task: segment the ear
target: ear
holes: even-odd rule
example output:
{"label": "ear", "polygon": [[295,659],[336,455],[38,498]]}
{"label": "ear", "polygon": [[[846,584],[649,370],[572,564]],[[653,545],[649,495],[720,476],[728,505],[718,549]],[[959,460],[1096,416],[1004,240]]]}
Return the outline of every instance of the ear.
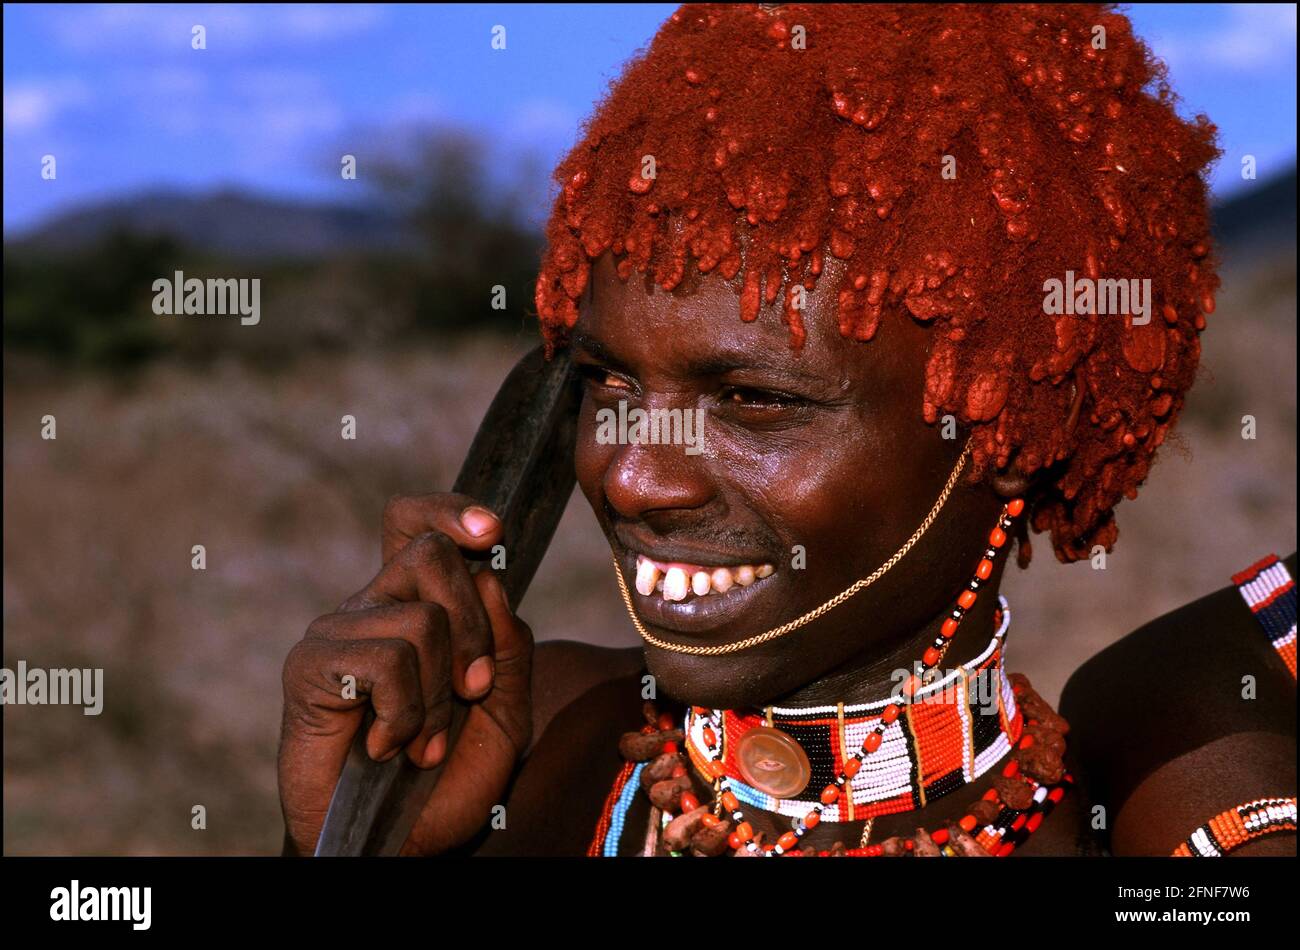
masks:
{"label": "ear", "polygon": [[[988,479],[990,485],[999,496],[1008,500],[1016,497],[1027,498],[1031,490],[1039,480],[1042,470],[1029,477],[1017,470],[1014,453],[1005,471],[994,472]],[[1087,391],[1087,387],[1081,367],[1077,367],[1072,380],[1071,404],[1069,408],[1066,426],[1067,432],[1072,433],[1077,426]]]}
{"label": "ear", "polygon": [[1015,450],[1011,455],[1005,468],[992,470],[987,473],[986,478],[987,483],[1002,500],[1007,501],[1016,498],[1028,499],[1038,486],[1042,475],[1042,470],[1026,475],[1017,463],[1019,451]]}
{"label": "ear", "polygon": [[1005,500],[1025,497],[1033,483],[1033,478],[1020,472],[1010,465],[1008,471],[996,472],[990,477],[989,482],[996,493]]}

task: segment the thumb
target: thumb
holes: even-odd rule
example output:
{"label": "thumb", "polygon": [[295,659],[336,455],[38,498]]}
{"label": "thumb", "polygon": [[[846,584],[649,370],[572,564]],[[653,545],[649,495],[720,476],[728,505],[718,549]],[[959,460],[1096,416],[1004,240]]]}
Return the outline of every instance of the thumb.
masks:
{"label": "thumb", "polygon": [[492,633],[494,676],[491,690],[483,704],[491,706],[493,700],[512,700],[521,695],[527,701],[530,684],[533,638],[531,629],[511,611],[504,588],[499,578],[492,571],[482,570],[473,577],[488,617]]}

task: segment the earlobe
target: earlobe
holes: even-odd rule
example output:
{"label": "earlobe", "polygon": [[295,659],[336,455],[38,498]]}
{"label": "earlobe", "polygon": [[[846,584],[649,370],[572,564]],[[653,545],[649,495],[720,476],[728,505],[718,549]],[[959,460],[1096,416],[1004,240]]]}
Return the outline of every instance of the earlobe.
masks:
{"label": "earlobe", "polygon": [[1002,500],[1007,501],[1016,498],[1028,498],[1038,482],[1037,473],[1023,473],[1018,463],[1020,453],[1018,449],[1013,451],[1004,468],[991,470],[987,476],[987,482]]}
{"label": "earlobe", "polygon": [[[1035,475],[1026,475],[1018,470],[1013,455],[1005,470],[993,473],[989,478],[989,483],[997,494],[1004,499],[1028,496],[1032,487],[1037,480]],[[1076,367],[1071,384],[1071,402],[1065,427],[1065,433],[1072,435],[1078,423],[1087,393],[1087,384],[1082,367]]]}
{"label": "earlobe", "polygon": [[1019,497],[1025,497],[1028,493],[1032,483],[1032,478],[1010,467],[1007,471],[997,472],[990,477],[990,484],[1000,497],[1008,500]]}

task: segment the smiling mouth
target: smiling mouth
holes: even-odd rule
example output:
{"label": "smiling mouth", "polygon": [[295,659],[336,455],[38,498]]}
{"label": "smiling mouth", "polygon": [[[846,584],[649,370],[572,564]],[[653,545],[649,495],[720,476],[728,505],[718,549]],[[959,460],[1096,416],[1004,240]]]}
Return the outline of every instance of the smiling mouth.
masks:
{"label": "smiling mouth", "polygon": [[638,554],[636,560],[636,573],[635,588],[641,596],[650,597],[658,592],[664,602],[681,602],[693,598],[725,595],[735,588],[748,588],[758,580],[764,579],[775,573],[775,567],[769,563],[713,566],[660,561]]}
{"label": "smiling mouth", "polygon": [[630,584],[628,592],[640,620],[654,627],[682,634],[729,638],[722,630],[741,625],[741,620],[765,612],[761,606],[781,573],[772,562],[758,561],[750,563],[715,565],[660,560],[618,545],[621,571]]}

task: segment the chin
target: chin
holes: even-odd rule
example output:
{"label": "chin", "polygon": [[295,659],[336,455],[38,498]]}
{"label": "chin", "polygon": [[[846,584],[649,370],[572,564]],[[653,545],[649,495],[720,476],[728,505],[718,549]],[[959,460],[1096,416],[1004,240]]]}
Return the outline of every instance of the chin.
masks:
{"label": "chin", "polygon": [[647,669],[654,678],[657,692],[683,703],[717,709],[730,709],[765,706],[802,683],[785,682],[800,677],[786,670],[772,668],[770,662],[756,656],[695,656],[669,652],[647,644],[645,651]]}

